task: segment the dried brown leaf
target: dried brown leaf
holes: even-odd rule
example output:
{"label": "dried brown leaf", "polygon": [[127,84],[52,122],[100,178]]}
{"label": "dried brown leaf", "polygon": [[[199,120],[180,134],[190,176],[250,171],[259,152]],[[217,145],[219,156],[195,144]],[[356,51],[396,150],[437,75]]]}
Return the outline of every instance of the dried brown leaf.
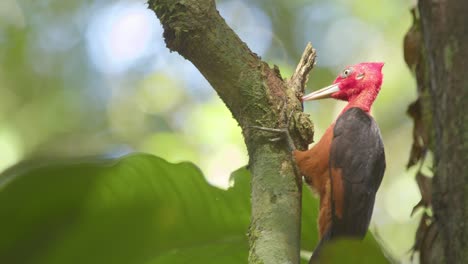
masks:
{"label": "dried brown leaf", "polygon": [[432,218],[432,220],[426,229],[420,246],[420,263],[429,263],[432,254],[434,241],[436,240],[439,231],[438,230],[437,224]]}
{"label": "dried brown leaf", "polygon": [[412,216],[416,211],[417,209],[422,207],[426,208],[430,206],[432,201],[432,178],[429,177],[424,174],[423,174],[420,170],[416,176],[416,181],[421,194],[421,199],[416,206],[413,207],[411,214]]}
{"label": "dried brown leaf", "polygon": [[432,196],[432,179],[421,172],[419,172],[416,177],[416,181],[417,183],[421,193],[422,199],[421,199],[427,208],[430,204],[431,206]]}
{"label": "dried brown leaf", "polygon": [[414,123],[413,128],[413,142],[408,163],[407,164],[407,168],[414,166],[418,162],[424,158],[427,152],[427,145],[428,139],[427,132],[425,128],[424,123],[422,119],[422,112],[420,99],[419,97],[416,101],[409,105],[407,112],[408,115],[412,118]]}
{"label": "dried brown leaf", "polygon": [[412,8],[411,11],[413,18],[413,23],[411,27],[404,37],[404,42],[403,46],[404,50],[404,59],[408,66],[412,71],[414,73],[417,64],[420,63],[421,56],[422,36],[419,24],[419,19],[416,12],[415,8]]}
{"label": "dried brown leaf", "polygon": [[420,263],[429,263],[425,261],[431,258],[430,256],[435,238],[437,237],[438,233],[437,225],[433,218],[426,213],[424,213],[421,218],[415,237],[415,244],[413,245],[411,259],[413,258],[415,252],[418,251],[420,252]]}
{"label": "dried brown leaf", "polygon": [[413,246],[412,250],[415,251],[420,251],[423,240],[426,233],[430,225],[431,217],[426,213],[424,213],[421,218],[418,228],[415,235],[415,243]]}

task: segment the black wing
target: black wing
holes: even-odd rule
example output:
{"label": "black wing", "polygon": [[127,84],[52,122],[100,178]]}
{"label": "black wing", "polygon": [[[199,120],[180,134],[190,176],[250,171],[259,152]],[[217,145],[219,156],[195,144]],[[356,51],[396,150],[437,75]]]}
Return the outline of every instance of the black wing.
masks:
{"label": "black wing", "polygon": [[[342,197],[342,212],[337,215],[334,210],[332,213],[332,237],[341,236],[350,236],[363,238],[366,233],[372,214],[376,193],[379,187],[383,177],[386,165],[385,160],[384,148],[378,126],[372,117],[359,108],[350,108],[338,118],[335,125],[330,154],[330,177],[336,177],[336,171],[340,172],[342,187],[344,195],[337,197]],[[337,196],[333,196],[333,187],[331,198],[335,200]],[[332,201],[332,211],[334,207],[336,201]]]}

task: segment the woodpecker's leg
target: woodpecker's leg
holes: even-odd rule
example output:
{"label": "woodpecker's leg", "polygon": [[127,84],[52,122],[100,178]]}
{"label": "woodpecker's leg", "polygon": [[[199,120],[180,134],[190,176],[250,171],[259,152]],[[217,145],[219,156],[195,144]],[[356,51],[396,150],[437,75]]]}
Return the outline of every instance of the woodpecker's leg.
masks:
{"label": "woodpecker's leg", "polygon": [[270,139],[270,141],[274,142],[282,139],[282,138],[286,139],[286,141],[288,145],[288,147],[291,152],[296,150],[296,148],[289,131],[289,126],[292,115],[294,113],[294,109],[287,117],[286,122],[286,127],[284,128],[270,128],[258,126],[249,126],[252,128],[258,129],[264,131],[275,133],[282,134],[283,137]]}

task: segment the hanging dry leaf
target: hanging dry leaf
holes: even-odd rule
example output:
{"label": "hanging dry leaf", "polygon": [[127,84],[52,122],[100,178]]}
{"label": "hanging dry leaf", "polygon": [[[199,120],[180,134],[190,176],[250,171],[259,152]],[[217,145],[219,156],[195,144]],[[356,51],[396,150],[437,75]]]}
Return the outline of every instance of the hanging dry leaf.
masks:
{"label": "hanging dry leaf", "polygon": [[404,57],[405,61],[410,69],[411,69],[414,74],[416,66],[420,62],[421,56],[421,51],[422,35],[420,29],[419,23],[419,19],[416,12],[416,9],[413,7],[411,11],[413,19],[413,23],[411,27],[404,37],[404,42],[403,46],[404,50]]}
{"label": "hanging dry leaf", "polygon": [[408,107],[407,114],[412,118],[414,123],[413,128],[413,142],[408,163],[407,164],[407,168],[411,167],[424,158],[427,152],[428,134],[424,125],[422,118],[422,112],[420,98],[419,98]]}
{"label": "hanging dry leaf", "polygon": [[421,242],[419,252],[420,250],[420,263],[429,263],[432,254],[434,242],[437,237],[438,233],[438,230],[436,222],[432,219],[432,220],[426,229],[423,238]]}
{"label": "hanging dry leaf", "polygon": [[415,242],[412,248],[413,252],[411,258],[413,258],[413,254],[417,251],[420,251],[421,247],[425,234],[427,231],[430,225],[431,217],[426,213],[424,213],[421,218],[418,228],[415,235]]}
{"label": "hanging dry leaf", "polygon": [[424,174],[423,174],[420,170],[416,176],[416,181],[418,185],[421,195],[421,199],[419,203],[415,206],[413,208],[411,215],[412,216],[418,208],[423,207],[427,208],[427,207],[431,206],[432,196],[432,178],[429,177]]}
{"label": "hanging dry leaf", "polygon": [[416,232],[415,241],[412,251],[411,260],[412,260],[415,252],[418,251],[420,252],[420,263],[429,263],[425,261],[431,258],[430,256],[433,244],[438,234],[437,225],[433,218],[426,213],[424,213],[421,218],[418,228]]}

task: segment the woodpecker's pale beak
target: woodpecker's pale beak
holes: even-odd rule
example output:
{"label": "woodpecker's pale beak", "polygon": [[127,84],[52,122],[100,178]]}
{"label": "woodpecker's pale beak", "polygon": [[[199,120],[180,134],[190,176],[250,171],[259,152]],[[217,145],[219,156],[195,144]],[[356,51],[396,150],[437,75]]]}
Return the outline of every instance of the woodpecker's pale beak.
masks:
{"label": "woodpecker's pale beak", "polygon": [[331,94],[340,91],[338,84],[333,84],[329,86],[328,86],[316,91],[306,95],[302,97],[302,101],[318,100],[319,99],[327,98],[331,97]]}

